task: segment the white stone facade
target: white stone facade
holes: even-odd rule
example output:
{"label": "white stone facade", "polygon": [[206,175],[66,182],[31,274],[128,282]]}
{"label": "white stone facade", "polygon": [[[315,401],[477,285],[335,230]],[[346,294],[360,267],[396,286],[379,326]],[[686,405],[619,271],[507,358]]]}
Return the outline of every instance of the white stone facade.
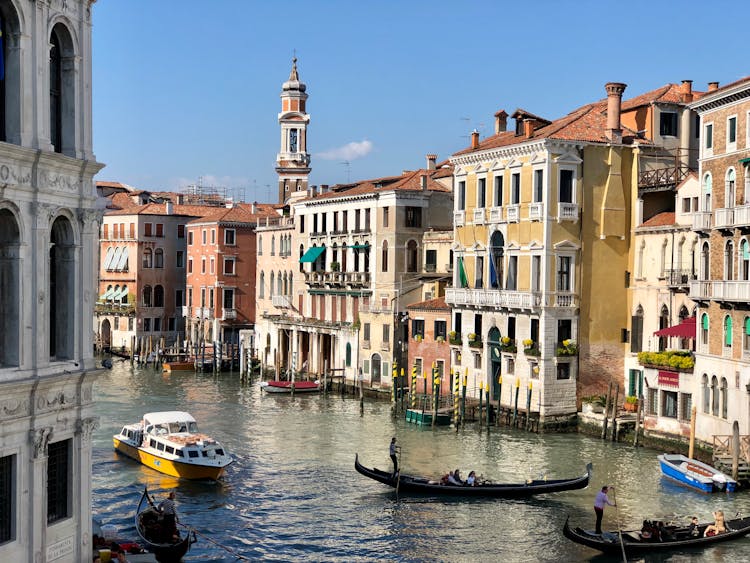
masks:
{"label": "white stone facade", "polygon": [[0,0],[5,65],[4,92],[0,96],[4,109],[0,141],[0,200],[0,315],[4,324],[0,340],[0,468],[3,486],[0,514],[0,561],[53,561],[77,563],[91,559],[91,437],[97,423],[93,413],[92,385],[96,376],[91,325],[94,304],[99,221],[93,177],[100,168],[92,152],[91,113],[91,4],[88,0],[62,1]]}

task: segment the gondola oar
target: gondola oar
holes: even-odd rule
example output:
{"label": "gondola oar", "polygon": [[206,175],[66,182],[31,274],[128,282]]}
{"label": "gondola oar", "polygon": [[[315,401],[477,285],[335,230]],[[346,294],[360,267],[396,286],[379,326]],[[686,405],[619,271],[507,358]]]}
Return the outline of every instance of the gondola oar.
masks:
{"label": "gondola oar", "polygon": [[611,487],[613,494],[613,498],[615,507],[616,515],[616,519],[618,531],[618,534],[622,551],[623,563],[627,563],[627,559],[622,535],[622,531],[620,526],[619,513],[619,509],[617,505],[616,495],[616,491],[614,487]]}
{"label": "gondola oar", "polygon": [[396,492],[397,500],[398,502],[398,497],[400,481],[400,476],[402,467],[401,460],[401,449],[399,446],[398,453],[398,471],[396,477]]}

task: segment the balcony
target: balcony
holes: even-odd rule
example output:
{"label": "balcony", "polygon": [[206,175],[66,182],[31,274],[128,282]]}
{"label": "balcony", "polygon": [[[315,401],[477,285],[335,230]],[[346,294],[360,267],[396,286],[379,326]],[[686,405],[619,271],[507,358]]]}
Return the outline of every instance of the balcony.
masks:
{"label": "balcony", "polygon": [[692,231],[710,231],[712,227],[712,213],[709,211],[704,211],[700,212],[695,212],[693,215],[693,220]]}
{"label": "balcony", "polygon": [[190,317],[191,315],[191,307],[189,306],[182,306],[181,309],[181,316],[186,317]]}
{"label": "balcony", "polygon": [[731,302],[746,302],[750,301],[750,281],[711,281],[712,299],[720,301]]}
{"label": "balcony", "polygon": [[503,211],[502,207],[491,207],[489,215],[489,223],[494,224],[503,222]]}
{"label": "balcony", "polygon": [[473,209],[473,223],[476,225],[485,225],[485,209],[483,208]]}
{"label": "balcony", "polygon": [[719,208],[714,211],[714,227],[720,229],[731,229],[737,227],[746,227],[750,226],[750,204],[729,208]]}
{"label": "balcony", "polygon": [[565,221],[577,221],[579,217],[579,207],[577,203],[558,202],[558,216],[557,218],[558,222]]}
{"label": "balcony", "polygon": [[535,308],[540,306],[539,297],[538,293],[491,289],[482,289],[448,288],[446,291],[446,303],[453,305],[457,305],[477,307],[499,308],[530,309]]}
{"label": "balcony", "polygon": [[235,320],[237,316],[237,312],[235,308],[228,309],[230,308],[225,308],[224,307],[223,312],[222,320]]}
{"label": "balcony", "polygon": [[539,221],[543,219],[544,209],[544,205],[540,201],[536,203],[531,203],[528,208],[529,212],[529,219],[533,221]]}
{"label": "balcony", "polygon": [[135,305],[128,303],[124,304],[109,302],[104,303],[95,303],[95,313],[101,313],[123,315],[131,314],[135,312]]}
{"label": "balcony", "polygon": [[516,204],[506,206],[506,217],[508,223],[518,223],[520,219],[520,205]]}
{"label": "balcony", "polygon": [[354,287],[370,286],[370,272],[349,272],[327,271],[315,271],[313,272],[304,272],[305,279],[305,283],[313,287],[342,287],[346,285]]}
{"label": "balcony", "polygon": [[432,263],[425,263],[423,267],[423,271],[426,273],[432,273],[436,272],[436,264]]}
{"label": "balcony", "polygon": [[271,299],[272,299],[272,305],[277,308],[282,309],[286,309],[293,308],[292,302],[290,297],[286,295],[273,295]]}
{"label": "balcony", "polygon": [[196,307],[194,313],[195,311],[196,318],[213,319],[213,308],[205,307]]}
{"label": "balcony", "polygon": [[712,282],[703,280],[695,280],[690,282],[689,287],[689,297],[693,300],[698,301],[711,299],[712,293]]}
{"label": "balcony", "polygon": [[690,269],[666,269],[664,275],[667,285],[673,289],[688,289],[691,281],[695,280],[696,276],[694,272]]}
{"label": "balcony", "polygon": [[454,214],[454,226],[464,226],[465,224],[465,211],[455,211]]}
{"label": "balcony", "polygon": [[657,191],[665,189],[673,188],[681,182],[690,174],[691,170],[683,164],[641,171],[638,177],[639,190],[648,191]]}

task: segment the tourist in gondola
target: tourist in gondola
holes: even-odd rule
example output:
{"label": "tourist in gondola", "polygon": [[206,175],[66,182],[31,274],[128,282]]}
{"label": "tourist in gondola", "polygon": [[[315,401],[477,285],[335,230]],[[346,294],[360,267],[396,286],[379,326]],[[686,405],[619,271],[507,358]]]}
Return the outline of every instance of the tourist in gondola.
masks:
{"label": "tourist in gondola", "polygon": [[390,457],[392,461],[393,465],[393,476],[395,477],[398,473],[398,458],[397,454],[401,448],[396,443],[396,437],[393,437],[390,444],[389,451]]}
{"label": "tourist in gondola", "polygon": [[609,490],[614,490],[615,487],[603,486],[601,490],[597,493],[594,504],[594,509],[596,516],[595,534],[601,534],[602,532],[601,526],[605,505],[616,506],[616,503],[610,502],[607,494]]}
{"label": "tourist in gondola", "polygon": [[475,486],[476,484],[476,476],[475,471],[471,470],[469,474],[466,481],[466,485],[471,486]]}
{"label": "tourist in gondola", "polygon": [[700,534],[699,526],[699,522],[698,517],[694,516],[691,519],[691,524],[690,522],[689,528],[690,536],[693,537],[698,537]]}
{"label": "tourist in gondola", "polygon": [[175,491],[170,491],[167,498],[160,503],[158,508],[162,515],[163,519],[163,528],[165,531],[165,536],[168,537],[175,541],[179,539],[179,533],[176,526],[177,520],[175,501]]}
{"label": "tourist in gondola", "polygon": [[726,532],[725,520],[723,511],[719,510],[713,513],[715,520],[714,524],[707,526],[704,532],[704,537],[714,536],[715,535]]}

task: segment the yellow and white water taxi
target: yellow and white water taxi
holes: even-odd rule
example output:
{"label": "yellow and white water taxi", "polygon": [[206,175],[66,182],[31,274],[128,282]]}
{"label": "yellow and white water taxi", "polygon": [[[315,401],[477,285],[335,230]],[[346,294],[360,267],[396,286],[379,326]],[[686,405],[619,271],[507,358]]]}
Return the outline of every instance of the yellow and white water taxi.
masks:
{"label": "yellow and white water taxi", "polygon": [[146,413],[140,422],[126,425],[113,437],[114,449],[130,457],[155,470],[174,477],[189,479],[218,479],[233,460],[226,452],[220,443],[206,435],[198,432],[196,420],[187,412],[175,411]]}

